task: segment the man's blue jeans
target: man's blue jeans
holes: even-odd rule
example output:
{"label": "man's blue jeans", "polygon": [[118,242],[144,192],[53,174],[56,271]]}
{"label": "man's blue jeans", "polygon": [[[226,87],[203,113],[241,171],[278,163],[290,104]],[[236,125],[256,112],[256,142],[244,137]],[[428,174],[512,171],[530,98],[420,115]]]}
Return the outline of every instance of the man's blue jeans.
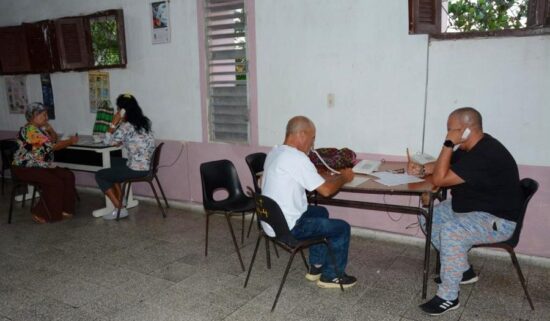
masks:
{"label": "man's blue jeans", "polygon": [[309,248],[309,263],[323,266],[322,274],[324,278],[331,280],[345,271],[348,257],[348,253],[350,238],[350,225],[345,221],[338,219],[330,219],[328,211],[325,207],[315,206],[308,206],[308,208],[297,222],[291,232],[296,239],[300,240],[318,237],[326,237],[328,240],[335,257],[337,270],[334,269],[334,265],[325,245],[323,244],[314,245]]}

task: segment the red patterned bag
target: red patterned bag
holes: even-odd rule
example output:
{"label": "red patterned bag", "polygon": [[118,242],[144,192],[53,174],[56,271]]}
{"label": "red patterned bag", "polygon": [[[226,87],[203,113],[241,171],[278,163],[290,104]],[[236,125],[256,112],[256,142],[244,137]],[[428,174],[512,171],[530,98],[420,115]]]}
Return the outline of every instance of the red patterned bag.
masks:
{"label": "red patterned bag", "polygon": [[[336,148],[319,148],[315,150],[321,156],[328,166],[334,169],[350,168],[353,167],[356,161],[356,154],[351,150],[347,148],[338,149]],[[312,152],[308,156],[315,166],[325,166],[316,154]]]}

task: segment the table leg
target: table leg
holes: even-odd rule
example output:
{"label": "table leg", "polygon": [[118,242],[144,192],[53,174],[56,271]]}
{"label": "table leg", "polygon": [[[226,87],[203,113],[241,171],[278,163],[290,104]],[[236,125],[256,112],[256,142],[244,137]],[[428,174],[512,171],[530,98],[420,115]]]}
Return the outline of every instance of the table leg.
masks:
{"label": "table leg", "polygon": [[434,198],[433,194],[430,194],[429,206],[426,219],[426,237],[425,250],[424,263],[423,280],[422,295],[422,299],[426,299],[427,289],[427,285],[429,274],[430,257],[431,241],[432,222],[433,212]]}

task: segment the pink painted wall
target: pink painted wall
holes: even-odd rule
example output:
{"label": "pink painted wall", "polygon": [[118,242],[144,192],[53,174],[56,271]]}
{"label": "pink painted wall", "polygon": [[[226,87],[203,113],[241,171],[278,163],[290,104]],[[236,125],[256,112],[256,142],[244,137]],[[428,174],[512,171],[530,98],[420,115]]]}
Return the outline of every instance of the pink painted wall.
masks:
{"label": "pink painted wall", "polygon": [[[201,163],[219,159],[229,159],[234,163],[238,171],[243,187],[252,186],[252,179],[244,159],[246,155],[255,152],[268,152],[270,147],[254,147],[242,145],[170,141],[164,141],[165,145],[163,149],[160,162],[159,177],[168,199],[177,201],[202,203],[202,194],[199,167]],[[525,221],[521,239],[516,251],[525,254],[546,257],[550,258],[550,232],[550,220],[548,216],[550,212],[550,167],[520,165],[520,177],[533,177],[539,182],[540,186],[539,190],[530,203]],[[423,237],[422,233],[417,226],[406,228],[417,221],[416,216],[410,215],[333,207],[329,209],[332,216],[344,219],[354,226],[414,236]],[[371,195],[367,198],[372,201],[402,204],[418,204],[418,199],[410,197]],[[77,173],[77,185],[97,187],[92,173]],[[143,183],[139,183],[134,186],[134,194],[153,197],[153,195],[148,185]],[[360,158],[399,160],[403,161],[405,157],[395,156],[364,154],[359,154]],[[14,132],[0,131],[0,138],[14,137]],[[356,195],[348,195],[357,198],[362,196]]]}

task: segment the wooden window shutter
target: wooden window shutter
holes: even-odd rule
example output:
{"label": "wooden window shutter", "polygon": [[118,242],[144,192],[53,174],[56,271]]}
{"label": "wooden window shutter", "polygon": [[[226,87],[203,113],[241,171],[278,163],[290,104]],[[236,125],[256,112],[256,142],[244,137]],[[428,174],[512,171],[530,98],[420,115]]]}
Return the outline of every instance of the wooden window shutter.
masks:
{"label": "wooden window shutter", "polygon": [[59,59],[55,37],[55,24],[51,21],[41,21],[34,23],[24,23],[23,26],[25,30],[30,62],[33,73],[47,73],[57,71],[59,70]]}
{"label": "wooden window shutter", "polygon": [[70,18],[64,18],[55,20],[55,25],[57,40],[57,45],[59,52],[61,69],[64,70],[78,69],[91,67],[90,50],[87,44],[84,17],[72,17]]}
{"label": "wooden window shutter", "polygon": [[550,26],[550,0],[529,0],[528,5],[528,13],[527,26]]}
{"label": "wooden window shutter", "polygon": [[12,26],[0,28],[0,62],[3,74],[20,73],[24,73],[29,72],[31,68],[28,54],[27,45],[24,29],[22,26]]}
{"label": "wooden window shutter", "polygon": [[441,0],[409,0],[409,33],[414,34],[433,34],[441,32]]}

